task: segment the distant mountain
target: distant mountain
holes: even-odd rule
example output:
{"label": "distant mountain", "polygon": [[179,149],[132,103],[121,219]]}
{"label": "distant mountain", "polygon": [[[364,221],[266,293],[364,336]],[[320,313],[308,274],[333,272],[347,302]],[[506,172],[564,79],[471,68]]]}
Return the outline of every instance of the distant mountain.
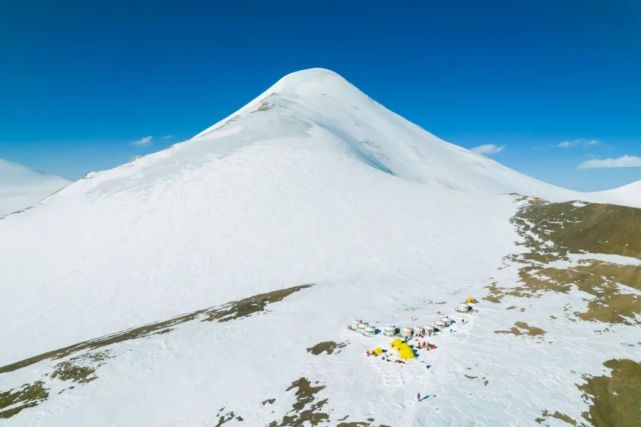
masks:
{"label": "distant mountain", "polygon": [[625,205],[641,207],[641,180],[620,187],[605,191],[592,193],[597,197],[615,204]]}
{"label": "distant mountain", "polygon": [[0,159],[0,217],[6,215],[15,211],[30,207],[52,193],[69,184],[68,181],[57,176],[48,175],[34,171],[28,168],[5,160]]}
{"label": "distant mountain", "polygon": [[[185,142],[106,171],[92,173],[54,194],[36,208],[0,220],[0,418],[7,426],[291,426],[314,425],[348,426],[537,425],[638,425],[639,326],[641,318],[641,209],[593,202],[613,200],[612,194],[577,193],[541,182],[440,139],[385,108],[330,70],[312,69],[288,75],[242,109]],[[409,341],[417,358],[401,360],[385,328],[438,328],[437,333]],[[347,328],[358,319],[372,323],[365,336]],[[471,312],[462,301],[476,301]]]}

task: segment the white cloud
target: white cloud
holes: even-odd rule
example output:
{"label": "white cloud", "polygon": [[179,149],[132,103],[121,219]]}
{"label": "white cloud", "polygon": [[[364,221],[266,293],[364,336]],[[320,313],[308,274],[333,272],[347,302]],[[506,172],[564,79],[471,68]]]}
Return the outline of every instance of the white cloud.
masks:
{"label": "white cloud", "polygon": [[607,168],[628,168],[641,167],[641,157],[635,156],[625,155],[617,158],[595,159],[589,160],[584,162],[579,165],[579,169]]}
{"label": "white cloud", "polygon": [[153,144],[153,137],[151,136],[146,136],[138,140],[132,142],[132,145],[139,146],[149,146]]}
{"label": "white cloud", "polygon": [[598,145],[600,144],[600,141],[593,139],[586,139],[580,138],[578,139],[568,140],[560,142],[561,143],[556,144],[556,147],[566,149],[581,147],[585,148]]}
{"label": "white cloud", "polygon": [[501,152],[502,152],[505,147],[504,145],[500,146],[498,146],[494,144],[482,144],[482,145],[475,147],[471,148],[470,151],[482,155],[488,155],[497,154]]}

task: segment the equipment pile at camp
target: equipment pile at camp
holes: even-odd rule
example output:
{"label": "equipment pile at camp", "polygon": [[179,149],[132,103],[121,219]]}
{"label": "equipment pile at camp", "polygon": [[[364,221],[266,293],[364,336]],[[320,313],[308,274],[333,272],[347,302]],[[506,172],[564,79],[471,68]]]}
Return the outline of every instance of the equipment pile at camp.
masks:
{"label": "equipment pile at camp", "polygon": [[[428,351],[437,349],[436,345],[425,339],[443,333],[457,321],[445,315],[443,318],[427,326],[400,327],[392,326],[387,326],[380,329],[375,326],[361,320],[353,320],[347,328],[368,337],[372,337],[381,334],[385,336],[394,338],[390,345],[391,349],[397,353],[398,357],[394,362],[402,364],[409,360],[414,359],[418,356],[420,350]],[[382,347],[377,347],[372,350],[366,350],[366,356],[381,357],[384,361],[389,362],[393,361],[392,352],[387,350]],[[465,302],[460,304],[456,307],[456,311],[462,313],[470,313],[475,311],[473,304],[478,302],[474,297],[467,297]],[[465,323],[465,319],[461,319],[461,323]]]}

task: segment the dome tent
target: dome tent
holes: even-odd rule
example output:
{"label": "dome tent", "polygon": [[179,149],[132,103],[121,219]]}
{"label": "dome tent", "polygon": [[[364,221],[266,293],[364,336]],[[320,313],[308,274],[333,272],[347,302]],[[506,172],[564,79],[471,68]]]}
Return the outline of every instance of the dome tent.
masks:
{"label": "dome tent", "polygon": [[399,339],[395,339],[391,344],[391,347],[395,349],[399,352],[399,356],[401,360],[407,360],[414,359],[415,357],[413,349],[405,342]]}

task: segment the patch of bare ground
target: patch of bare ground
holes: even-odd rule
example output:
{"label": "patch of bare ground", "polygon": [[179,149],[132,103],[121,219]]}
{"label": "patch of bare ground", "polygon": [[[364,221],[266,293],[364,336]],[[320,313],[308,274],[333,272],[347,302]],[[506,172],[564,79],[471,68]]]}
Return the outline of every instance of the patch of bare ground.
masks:
{"label": "patch of bare ground", "polygon": [[[565,293],[580,291],[585,297],[587,308],[577,311],[567,303],[562,310],[570,321],[602,322],[607,326],[595,333],[610,332],[609,325],[614,324],[638,327],[641,321],[641,268],[637,262],[619,261],[615,258],[605,258],[601,254],[641,259],[641,209],[605,204],[577,203],[550,203],[541,199],[521,198],[526,203],[511,220],[522,239],[523,253],[509,256],[505,260],[519,267],[519,282],[514,287],[502,287],[495,283],[489,284],[486,300],[499,303],[505,297],[536,298],[550,292]],[[586,383],[578,386],[590,406],[589,411],[583,414],[584,420],[576,420],[561,412],[544,411],[536,421],[541,424],[551,418],[573,425],[585,426],[585,421],[597,427],[641,427],[641,363],[630,360],[609,360],[603,364],[612,370],[611,374],[596,377],[584,376]],[[514,328],[496,333],[511,333],[518,335],[529,332],[515,323]]]}
{"label": "patch of bare ground", "polygon": [[498,330],[494,333],[501,334],[512,334],[516,336],[524,335],[533,336],[542,336],[546,333],[543,329],[533,326],[528,325],[528,323],[520,321],[518,321],[508,330]]}
{"label": "patch of bare ground", "polygon": [[[551,418],[559,420],[564,422],[569,425],[576,426],[578,425],[576,420],[569,416],[556,410],[553,414],[547,410],[543,410],[542,413],[542,417],[536,418],[535,421],[540,424],[546,421],[547,418]],[[585,424],[581,423],[581,426],[585,426]]]}
{"label": "patch of bare ground", "polygon": [[235,414],[234,411],[229,411],[225,412],[225,406],[218,410],[217,418],[218,417],[217,423],[214,427],[220,427],[227,423],[231,421],[243,422],[244,421],[243,417]]}
{"label": "patch of bare ground", "polygon": [[323,408],[327,405],[328,399],[317,400],[316,395],[326,387],[323,385],[313,385],[305,376],[294,381],[285,391],[295,390],[295,396],[296,400],[291,409],[279,422],[274,421],[270,423],[270,427],[295,427],[309,425],[315,426],[329,421],[329,413],[323,412]]}
{"label": "patch of bare ground", "polygon": [[111,357],[107,349],[103,351],[88,353],[74,357],[62,362],[58,363],[51,374],[51,378],[57,378],[64,381],[73,382],[82,384],[90,382],[98,378],[95,373],[97,369],[105,363]]}
{"label": "patch of bare ground", "polygon": [[[274,421],[269,424],[270,427],[295,427],[325,425],[330,425],[330,419],[329,410],[325,409],[328,405],[328,399],[318,400],[316,395],[327,387],[324,385],[320,385],[317,381],[312,384],[307,378],[302,377],[292,382],[292,383],[285,391],[295,390],[295,396],[296,400],[292,406],[292,409],[279,421]],[[338,424],[332,424],[341,427],[390,427],[380,424],[374,424],[374,418],[369,418],[365,421],[347,421],[350,416],[346,415],[338,420]]]}
{"label": "patch of bare ground", "polygon": [[[580,320],[627,324],[640,324],[638,318],[641,313],[641,297],[636,291],[641,291],[641,267],[637,265],[622,265],[597,259],[590,259],[589,253],[615,255],[641,259],[641,209],[614,205],[566,202],[562,203],[550,203],[540,199],[530,199],[511,220],[522,239],[520,244],[527,250],[523,253],[506,257],[509,261],[519,266],[519,283],[513,287],[500,287],[496,282],[488,286],[488,295],[483,299],[497,303],[507,296],[526,298],[538,297],[547,292],[568,293],[574,290],[579,290],[587,294],[587,309],[573,314]],[[571,254],[580,254],[583,259],[574,264],[569,262]],[[557,262],[568,262],[565,267]]]}
{"label": "patch of bare ground", "polygon": [[0,419],[10,418],[25,409],[36,406],[41,402],[47,399],[49,394],[42,381],[37,381],[30,384],[25,384],[18,389],[14,389],[4,392],[0,392]]}
{"label": "patch of bare ground", "polygon": [[609,375],[597,376],[584,376],[585,383],[577,387],[584,392],[584,398],[591,404],[588,412],[583,413],[583,417],[597,427],[636,427],[641,426],[641,363],[626,359],[613,359],[605,362],[604,366],[612,371]]}
{"label": "patch of bare ground", "polygon": [[346,347],[347,343],[345,342],[337,343],[333,341],[325,341],[317,344],[311,347],[307,348],[307,352],[311,353],[314,355],[319,355],[323,353],[330,355],[335,352],[339,354],[342,348]]}

